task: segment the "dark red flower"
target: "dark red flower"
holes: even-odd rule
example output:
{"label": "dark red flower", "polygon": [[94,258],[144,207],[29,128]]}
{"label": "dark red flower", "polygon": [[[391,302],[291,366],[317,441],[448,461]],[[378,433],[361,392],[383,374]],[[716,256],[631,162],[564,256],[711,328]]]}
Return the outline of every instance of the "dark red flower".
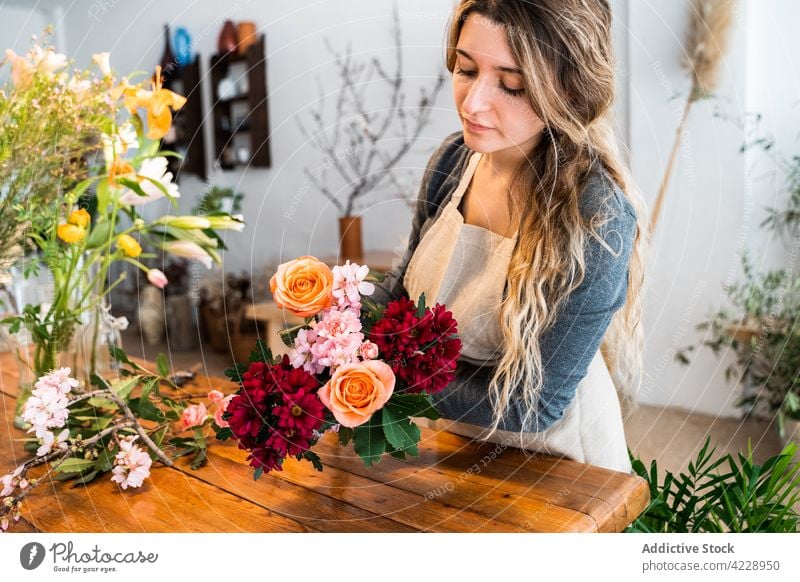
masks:
{"label": "dark red flower", "polygon": [[457,337],[453,337],[457,332],[457,323],[445,306],[439,304],[427,309],[421,318],[417,316],[417,308],[407,297],[388,303],[383,317],[372,326],[369,339],[377,345],[382,356],[391,367],[396,376],[406,384],[410,393],[424,392],[432,394],[441,390],[454,379],[457,360],[460,354],[461,342]]}
{"label": "dark red flower", "polygon": [[280,429],[272,429],[269,436],[263,446],[272,450],[281,457],[294,456],[303,452],[310,448],[310,441],[297,431],[290,429],[286,430]]}
{"label": "dark red flower", "polygon": [[295,430],[306,439],[310,439],[313,431],[321,426],[324,420],[324,406],[316,394],[301,390],[293,394],[285,396],[283,404],[274,408],[272,412],[277,421],[277,426],[286,430]]}
{"label": "dark red flower", "polygon": [[282,472],[282,464],[284,457],[272,448],[265,446],[263,447],[257,447],[250,450],[250,454],[247,458],[251,467],[257,469],[261,468],[266,473],[274,469]]}
{"label": "dark red flower", "polygon": [[268,393],[262,388],[256,387],[249,389],[243,389],[232,398],[228,406],[227,411],[230,415],[228,423],[233,434],[238,440],[246,444],[252,445],[269,415],[268,404]]}
{"label": "dark red flower", "polygon": [[315,377],[302,369],[294,369],[285,354],[278,364],[267,364],[263,362],[252,362],[242,377],[242,387],[227,407],[228,423],[234,436],[239,442],[239,447],[249,451],[248,461],[252,467],[268,472],[273,469],[282,470],[281,464],[286,456],[299,454],[309,449],[313,431],[321,426],[324,420],[324,407],[316,394],[319,384]]}

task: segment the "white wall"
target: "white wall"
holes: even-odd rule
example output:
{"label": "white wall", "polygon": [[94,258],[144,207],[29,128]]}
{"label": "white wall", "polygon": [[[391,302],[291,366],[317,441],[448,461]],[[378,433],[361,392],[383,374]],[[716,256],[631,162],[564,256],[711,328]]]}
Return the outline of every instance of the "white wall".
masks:
{"label": "white wall", "polygon": [[[14,5],[0,6],[0,61],[5,57],[5,51],[8,47],[18,54],[22,54],[28,51],[30,47],[31,34],[40,35],[47,23],[44,15],[41,11]],[[8,75],[8,66],[0,70],[0,83],[4,83]]]}
{"label": "white wall", "polygon": [[[782,155],[800,152],[797,136],[798,77],[795,59],[800,53],[800,44],[791,27],[800,15],[800,5],[790,0],[740,0],[729,53],[723,64],[716,98],[697,103],[691,112],[683,144],[653,243],[646,313],[647,347],[643,401],[725,416],[738,414],[732,404],[740,394],[738,388],[724,380],[724,370],[733,360],[731,353],[719,360],[708,349],[700,351],[689,368],[675,363],[674,351],[702,340],[704,335],[694,329],[697,323],[726,303],[722,286],[741,279],[740,253],[750,248],[757,270],[782,264],[787,256],[758,225],[765,217],[764,206],[784,206],[787,197],[776,181],[761,179],[775,167],[756,150],[743,156],[738,150],[745,140],[745,130],[740,124],[750,112],[765,114],[765,129],[778,137]],[[630,121],[630,143],[633,173],[650,205],[654,202],[689,84],[688,74],[680,67],[689,13],[689,1],[665,2],[638,0],[629,3]]]}

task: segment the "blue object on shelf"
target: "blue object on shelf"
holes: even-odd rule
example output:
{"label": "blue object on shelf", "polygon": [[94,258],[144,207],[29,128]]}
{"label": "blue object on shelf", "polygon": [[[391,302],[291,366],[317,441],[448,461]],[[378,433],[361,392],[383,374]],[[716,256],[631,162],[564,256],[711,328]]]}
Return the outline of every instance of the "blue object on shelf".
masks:
{"label": "blue object on shelf", "polygon": [[187,29],[183,27],[176,28],[176,31],[174,37],[174,43],[176,58],[180,67],[184,67],[192,62],[192,56],[191,37]]}

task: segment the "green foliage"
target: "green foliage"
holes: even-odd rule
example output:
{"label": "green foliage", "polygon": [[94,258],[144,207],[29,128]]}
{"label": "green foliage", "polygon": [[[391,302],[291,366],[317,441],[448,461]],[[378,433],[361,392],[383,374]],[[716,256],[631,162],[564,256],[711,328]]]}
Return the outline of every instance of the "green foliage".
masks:
{"label": "green foliage", "polygon": [[[707,333],[702,345],[711,349],[715,355],[725,355],[729,349],[735,354],[735,362],[725,369],[725,379],[743,385],[743,393],[737,404],[747,413],[762,413],[776,417],[779,431],[783,437],[785,420],[789,418],[800,420],[800,329],[795,325],[800,311],[800,279],[793,263],[788,268],[756,273],[746,251],[740,256],[745,280],[724,286],[730,306],[720,308],[696,328]],[[794,243],[800,232],[800,154],[787,159],[773,158],[778,170],[784,177],[788,199],[784,209],[767,208],[768,217],[759,225]],[[757,113],[748,133],[748,138],[740,152],[759,147],[766,154],[773,157],[775,140],[762,134],[760,129],[761,115]],[[685,366],[690,363],[689,354],[696,346],[689,346],[676,353],[676,360]],[[796,252],[790,251],[790,262],[797,263]]]}
{"label": "green foliage", "polygon": [[193,209],[192,214],[207,215],[219,212],[241,213],[242,209],[241,205],[244,197],[244,194],[229,188],[222,188],[215,186],[211,186],[203,195],[201,199]]}
{"label": "green foliage", "polygon": [[382,411],[377,411],[366,423],[354,428],[353,435],[353,442],[355,451],[362,459],[364,463],[368,467],[379,462],[381,457],[386,450],[387,443],[382,424]]}
{"label": "green foliage", "polygon": [[800,465],[792,461],[797,446],[789,443],[781,453],[769,459],[762,465],[754,464],[751,448],[746,455],[727,455],[714,459],[715,448],[711,448],[709,436],[694,461],[689,464],[688,472],[675,475],[668,470],[661,481],[656,460],[652,461],[648,470],[642,461],[630,454],[634,471],[649,483],[651,500],[647,508],[626,531],[651,533],[796,532],[800,523],[800,516],[794,508],[800,501]]}

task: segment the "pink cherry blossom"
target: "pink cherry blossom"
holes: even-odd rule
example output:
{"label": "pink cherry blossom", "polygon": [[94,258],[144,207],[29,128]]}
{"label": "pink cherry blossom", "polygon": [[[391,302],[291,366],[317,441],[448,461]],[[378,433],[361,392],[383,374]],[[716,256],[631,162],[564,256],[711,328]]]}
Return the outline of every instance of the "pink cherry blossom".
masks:
{"label": "pink cherry blossom", "polygon": [[68,408],[69,402],[67,395],[73,388],[79,385],[78,381],[70,377],[71,368],[60,368],[42,376],[37,381],[31,395],[26,402],[22,415],[24,421],[31,424],[28,432],[34,432],[38,438],[43,438],[50,428],[63,427],[69,414]]}
{"label": "pink cherry blossom", "polygon": [[138,438],[138,436],[129,436],[124,438],[120,442],[120,449],[115,458],[115,465],[112,471],[113,475],[110,481],[117,482],[124,489],[131,487],[140,487],[145,479],[150,475],[150,468],[152,464],[152,460],[149,455],[134,443]]}
{"label": "pink cherry blossom", "polygon": [[42,437],[43,443],[38,449],[36,455],[40,457],[49,454],[54,448],[57,450],[65,450],[68,446],[66,441],[70,438],[69,429],[64,429],[56,436],[52,431],[46,431]]}

